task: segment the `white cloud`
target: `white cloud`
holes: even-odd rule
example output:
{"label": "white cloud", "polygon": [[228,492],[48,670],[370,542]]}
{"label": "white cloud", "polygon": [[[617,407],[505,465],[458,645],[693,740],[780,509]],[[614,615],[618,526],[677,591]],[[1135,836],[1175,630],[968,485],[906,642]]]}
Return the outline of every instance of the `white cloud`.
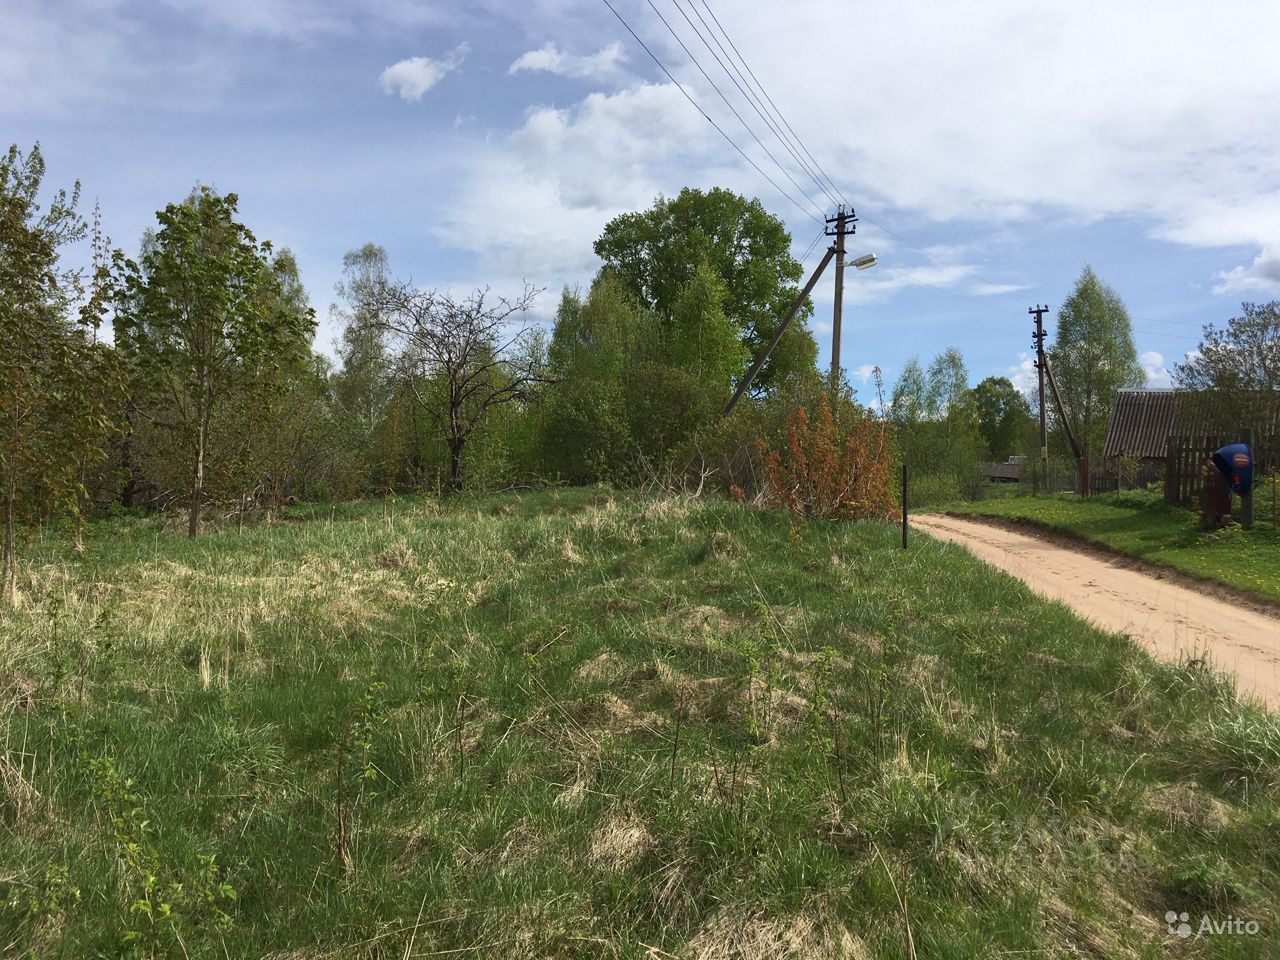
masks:
{"label": "white cloud", "polygon": [[471,48],[464,41],[442,59],[436,60],[422,56],[407,58],[387,67],[380,76],[379,83],[386,94],[398,94],[403,100],[418,101],[434,86],[448,74],[460,66]]}
{"label": "white cloud", "polygon": [[1038,372],[1035,367],[1035,359],[1033,355],[1027,352],[1019,352],[1019,364],[1005,368],[1003,375],[1009,379],[1017,389],[1030,399],[1034,408],[1037,402],[1038,394]]}
{"label": "white cloud", "polygon": [[1165,366],[1165,361],[1163,355],[1156,351],[1146,351],[1139,356],[1139,362],[1143,369],[1146,376],[1146,386],[1151,387],[1167,387],[1172,386],[1172,377],[1170,371]]}
{"label": "white cloud", "polygon": [[870,382],[874,374],[876,367],[874,364],[863,364],[853,370],[853,375],[858,381],[864,385]]}
{"label": "white cloud", "polygon": [[525,52],[510,65],[508,73],[515,74],[522,71],[541,72],[576,78],[592,78],[614,74],[627,59],[623,45],[619,42],[612,43],[593,54],[582,56],[573,55],[560,50],[553,41],[538,49]]}
{"label": "white cloud", "polygon": [[1280,293],[1280,244],[1265,247],[1248,267],[1241,265],[1218,274],[1219,283],[1214,287],[1214,293],[1235,294],[1258,292],[1269,294]]}
{"label": "white cloud", "polygon": [[[489,256],[485,265],[495,289],[509,289],[525,278],[538,285],[585,284],[599,265],[591,246],[605,223],[617,213],[648,207],[659,193],[672,195],[685,185],[728,185],[744,191],[753,188],[740,169],[718,166],[716,136],[673,84],[642,84],[614,93],[592,93],[569,108],[539,107],[527,113],[523,125],[504,140],[476,141],[458,157],[457,193],[433,232],[450,248]],[[555,311],[555,290],[538,303],[539,311]],[[502,234],[495,239],[492,224],[504,223]],[[689,169],[700,170],[697,181],[687,176]],[[513,216],[513,197],[518,198],[518,216]]]}
{"label": "white cloud", "polygon": [[880,302],[903,289],[920,286],[948,288],[961,282],[967,278],[965,265],[923,265],[892,267],[883,261],[871,270],[855,274],[853,278],[846,277],[844,294],[846,302],[861,303]]}
{"label": "white cloud", "polygon": [[[1196,246],[1252,245],[1280,250],[1280,195],[1276,190],[1274,157],[1280,152],[1280,58],[1274,57],[1274,37],[1280,33],[1280,5],[1246,0],[1223,0],[1209,17],[1193,0],[1137,0],[1122,5],[1096,0],[1047,0],[1029,9],[999,0],[978,0],[969,4],[902,4],[879,0],[853,5],[837,0],[792,5],[785,21],[753,15],[749,0],[725,0],[736,41],[767,89],[841,186],[875,217],[877,209],[911,210],[930,220],[969,219],[1004,223],[1043,213],[1085,222],[1106,217],[1136,217],[1154,236]],[[776,49],[799,49],[811,37],[848,35],[856,30],[859,54],[845,62],[838,89],[829,85],[829,65],[821,58],[768,56]],[[1273,280],[1257,264],[1222,278],[1226,286]],[[1030,62],[1008,58],[1009,49],[1034,50]],[[905,44],[912,48],[911,69],[904,69]],[[840,123],[830,123],[831,109],[838,108]]]}
{"label": "white cloud", "polygon": [[1006,294],[1021,291],[1029,288],[1027,284],[999,283],[989,283],[983,282],[974,285],[971,289],[972,293],[979,296],[989,296]]}

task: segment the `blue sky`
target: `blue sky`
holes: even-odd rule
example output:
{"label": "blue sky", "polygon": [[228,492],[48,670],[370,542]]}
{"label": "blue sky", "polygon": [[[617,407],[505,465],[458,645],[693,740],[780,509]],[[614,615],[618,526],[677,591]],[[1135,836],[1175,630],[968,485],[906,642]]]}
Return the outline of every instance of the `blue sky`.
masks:
{"label": "blue sky", "polygon": [[[546,289],[539,308],[548,317],[564,284],[585,284],[597,266],[590,246],[609,217],[690,186],[724,185],[757,196],[790,227],[799,255],[819,227],[739,157],[637,45],[601,0],[422,2],[411,0],[141,0],[0,0],[0,140],[43,144],[52,185],[80,178],[88,204],[100,199],[107,233],[131,254],[156,210],[202,182],[240,194],[243,218],[259,236],[294,249],[321,325],[316,346],[332,352],[328,307],[344,251],[371,240],[388,248],[394,271],[422,285],[516,293],[524,279]],[[849,252],[876,251],[881,265],[846,278],[843,359],[856,386],[877,363],[890,383],[913,354],[925,361],[950,344],[962,349],[974,380],[994,372],[1029,382],[1030,304],[1060,305],[1086,261],[1122,294],[1134,317],[1137,344],[1156,386],[1195,343],[1202,323],[1230,318],[1241,300],[1280,297],[1280,16],[1280,5],[1260,2],[949,2],[802,0],[784,6],[729,0],[653,0],[721,89],[817,203],[830,206],[724,76],[678,12],[714,11],[784,116],[863,218]],[[701,107],[793,196],[799,193],[752,140],[645,0],[613,2]],[[827,357],[832,283],[824,277],[812,326]]]}

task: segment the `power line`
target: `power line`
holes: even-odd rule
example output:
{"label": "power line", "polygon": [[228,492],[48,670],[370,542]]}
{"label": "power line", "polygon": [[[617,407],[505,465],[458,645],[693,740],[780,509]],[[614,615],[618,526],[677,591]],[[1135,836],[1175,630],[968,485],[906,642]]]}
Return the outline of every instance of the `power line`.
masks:
{"label": "power line", "polygon": [[1186,341],[1199,342],[1202,338],[1199,336],[1191,336],[1184,334],[1178,334],[1162,332],[1135,329],[1131,328],[1131,333],[1139,333],[1148,336],[1162,337],[1172,339],[1177,339]]}
{"label": "power line", "polygon": [[790,133],[798,145],[842,201],[848,206],[852,206],[806,146],[803,141],[791,126],[764,87],[706,0],[701,0],[702,4],[759,90],[771,107],[777,117]]}
{"label": "power line", "polygon": [[674,77],[664,64],[634,31],[609,0],[602,0],[628,32],[653,60],[673,84],[691,104],[742,157],[768,182],[804,214],[814,220],[825,224],[824,219],[809,212],[798,201],[782,188],[707,114],[697,102]]}
{"label": "power line", "polygon": [[[687,4],[702,25],[702,31],[693,23],[678,0],[672,0],[678,10],[726,75],[773,134],[819,189],[834,204],[839,204],[839,200],[798,153],[778,126],[763,108],[763,104],[750,88],[749,84],[705,18],[691,0],[686,0]],[[708,44],[707,35],[714,41],[724,59]]]}
{"label": "power line", "polygon": [[[813,199],[769,149],[733,105],[717,84],[712,80],[709,74],[652,0],[647,0],[648,4],[699,71],[750,135],[775,165],[802,195],[811,203],[821,216],[825,216],[825,211]],[[683,15],[683,9],[676,7]]]}
{"label": "power line", "polygon": [[813,239],[809,244],[804,253],[798,259],[800,263],[804,262],[817,244],[826,234],[825,226]]}
{"label": "power line", "polygon": [[[794,138],[796,142],[813,163],[815,167],[822,175],[836,192],[840,200],[848,204],[847,200],[834,182],[813,156],[777,106],[775,102],[765,89],[757,76],[718,17],[709,5],[709,0],[699,0],[739,60],[768,102],[779,119]],[[981,276],[964,266],[948,259],[930,250],[864,214],[860,218],[865,222],[877,227],[892,237],[914,248],[928,257],[940,263],[959,271],[973,280],[989,286],[1000,286],[989,279]],[[749,95],[748,101],[767,124],[800,165],[819,186],[830,199],[835,200],[830,191],[819,182],[810,169],[791,147],[786,138],[781,135],[777,127],[769,122],[767,118],[755,104],[759,102],[759,97],[755,97],[754,103]],[[699,20],[711,35],[727,60],[732,64],[733,60],[715,35],[710,26],[698,11],[693,0],[686,0],[690,7],[698,17]],[[672,0],[686,20],[696,33],[728,76],[729,73],[724,64],[707,43],[705,38],[692,22],[679,4],[679,0]],[[730,80],[734,82],[740,92],[747,93],[739,83],[730,76]],[[745,84],[746,81],[742,74],[735,65],[734,70]],[[652,7],[652,0],[648,1]]]}

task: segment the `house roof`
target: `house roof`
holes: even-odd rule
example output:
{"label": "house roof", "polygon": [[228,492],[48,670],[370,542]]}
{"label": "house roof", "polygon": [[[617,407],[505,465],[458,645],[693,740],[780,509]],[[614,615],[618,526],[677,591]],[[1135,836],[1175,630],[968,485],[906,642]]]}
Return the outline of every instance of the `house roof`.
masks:
{"label": "house roof", "polygon": [[[1141,458],[1166,457],[1169,435],[1208,437],[1225,441],[1228,434],[1234,437],[1234,431],[1222,431],[1220,423],[1215,426],[1211,405],[1204,396],[1191,392],[1167,388],[1163,389],[1128,389],[1118,391],[1110,413],[1103,453],[1104,458],[1128,455]],[[1258,417],[1254,425],[1256,444],[1274,447],[1280,437],[1280,391],[1256,391]],[[1280,452],[1272,452],[1270,456],[1277,457]]]}
{"label": "house roof", "polygon": [[1111,410],[1103,453],[1104,458],[1128,455],[1140,457],[1164,457],[1167,453],[1168,437],[1172,434],[1196,434],[1206,432],[1204,419],[1187,400],[1186,395],[1174,389],[1119,390]]}

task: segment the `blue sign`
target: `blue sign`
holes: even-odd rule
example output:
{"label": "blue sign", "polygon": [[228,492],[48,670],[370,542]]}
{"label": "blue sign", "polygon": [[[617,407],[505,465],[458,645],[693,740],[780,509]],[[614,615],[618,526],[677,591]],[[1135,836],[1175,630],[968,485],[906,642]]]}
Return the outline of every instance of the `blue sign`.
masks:
{"label": "blue sign", "polygon": [[1242,442],[1222,447],[1212,455],[1212,461],[1219,471],[1226,477],[1233,492],[1242,495],[1247,494],[1252,490],[1254,463],[1250,447]]}

